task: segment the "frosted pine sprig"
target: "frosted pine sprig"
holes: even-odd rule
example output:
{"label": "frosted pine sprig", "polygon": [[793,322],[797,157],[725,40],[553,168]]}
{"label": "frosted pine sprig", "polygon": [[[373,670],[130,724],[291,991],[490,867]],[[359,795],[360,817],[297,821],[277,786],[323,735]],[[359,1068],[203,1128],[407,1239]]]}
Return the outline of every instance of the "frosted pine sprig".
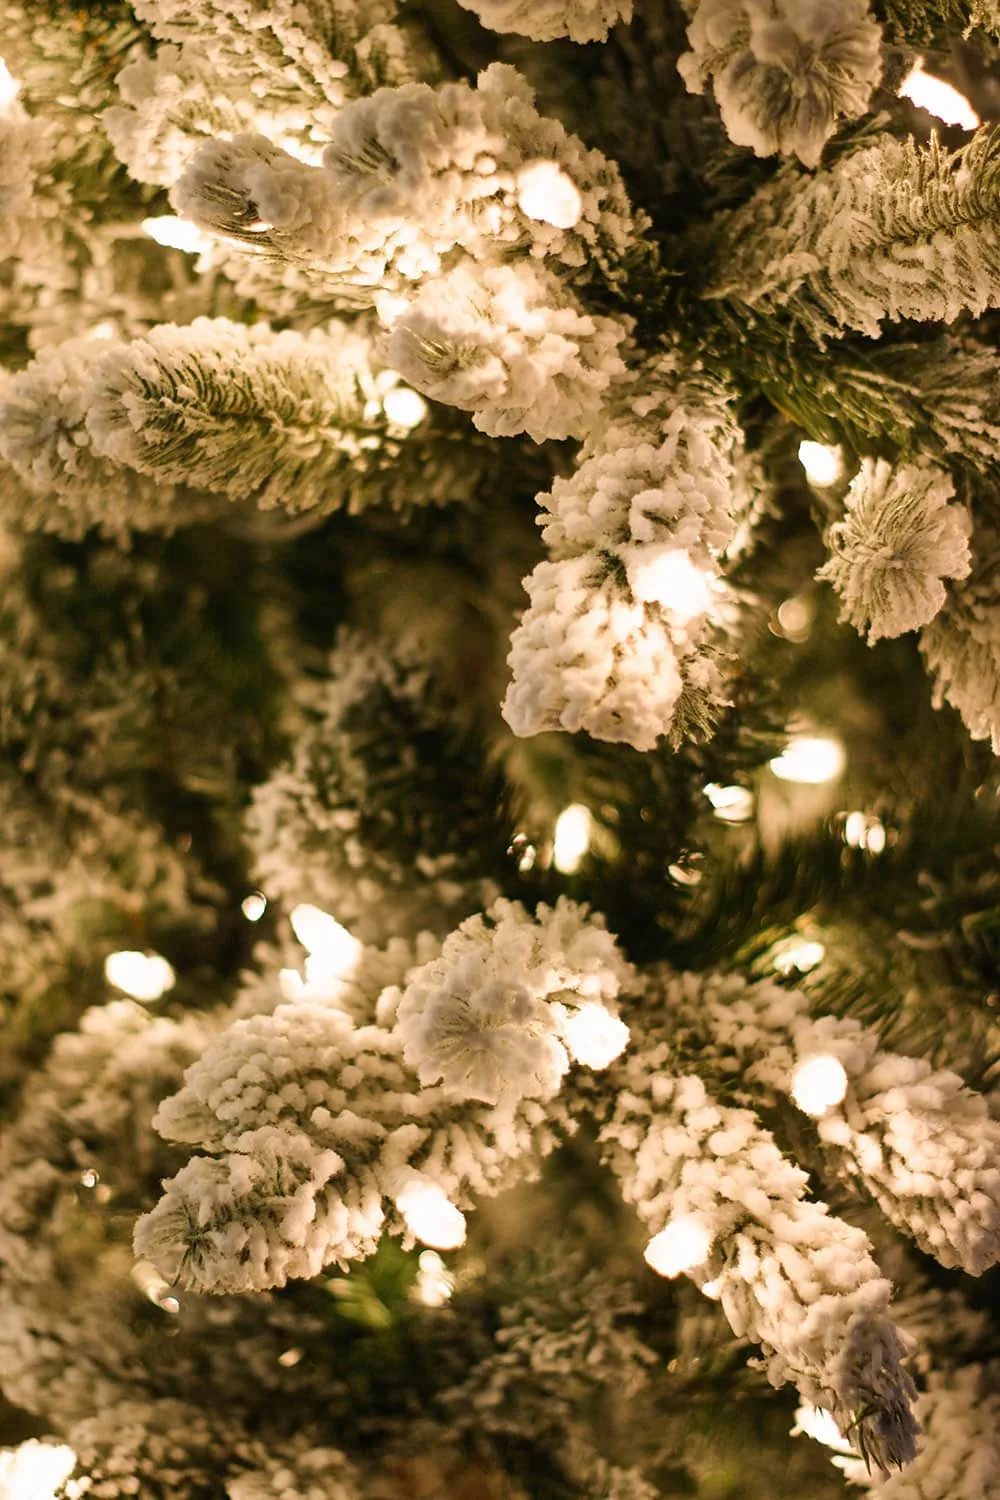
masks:
{"label": "frosted pine sprig", "polygon": [[[887,1314],[891,1289],[871,1257],[867,1237],[806,1196],[807,1176],[785,1158],[751,1112],[718,1104],[698,1077],[676,1075],[669,1042],[650,1036],[616,1069],[617,1103],[600,1136],[606,1159],[653,1237],[649,1247],[650,1262],[668,1275],[686,1271],[701,1285],[710,1284],[735,1332],[762,1345],[770,1383],[793,1382],[808,1403],[830,1410],[861,1453],[886,1471],[913,1458],[916,1427],[908,1406],[914,1390],[902,1364],[903,1345]],[[658,1241],[665,1246],[666,1260],[657,1256]]]}
{"label": "frosted pine sprig", "polygon": [[954,501],[954,485],[948,474],[925,461],[893,467],[885,460],[864,459],[845,499],[845,518],[831,526],[826,539],[831,556],[816,576],[831,583],[843,603],[841,617],[867,636],[869,644],[927,625],[943,607],[946,596],[943,579],[961,579],[969,574],[971,563],[968,541],[972,523],[965,508]]}
{"label": "frosted pine sprig", "polygon": [[485,26],[498,33],[517,33],[541,42],[566,37],[578,44],[605,40],[611,27],[619,21],[630,21],[632,14],[632,0],[459,0],[465,7],[474,12]]}
{"label": "frosted pine sprig", "polygon": [[[846,1170],[863,1183],[888,1218],[943,1264],[979,1276],[1000,1260],[1000,1123],[991,1118],[987,1102],[951,1071],[935,1069],[925,1060],[882,1051],[875,1033],[849,1017],[811,1016],[807,996],[765,981],[750,985],[737,975],[682,975],[665,980],[662,993],[665,1007],[703,1057],[706,1044],[720,1073],[740,1075],[751,1098],[755,1086],[787,1095],[816,1118],[817,1132]],[[818,1061],[832,1073],[832,1085],[824,1074],[806,1071]]]}

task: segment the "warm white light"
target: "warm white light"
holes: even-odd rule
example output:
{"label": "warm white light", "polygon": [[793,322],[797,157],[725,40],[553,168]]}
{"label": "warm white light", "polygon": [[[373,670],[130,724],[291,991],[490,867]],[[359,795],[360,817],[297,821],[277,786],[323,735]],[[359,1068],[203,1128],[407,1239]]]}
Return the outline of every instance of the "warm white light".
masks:
{"label": "warm white light", "polygon": [[843,474],[843,461],[840,448],[805,439],[799,444],[798,457],[810,483],[820,487],[825,487],[836,483]]}
{"label": "warm white light", "polygon": [[260,892],[253,892],[245,898],[241,904],[242,913],[247,920],[254,923],[261,920],[266,910],[267,904],[266,897]]}
{"label": "warm white light", "polygon": [[158,954],[127,950],[121,950],[108,955],[105,961],[104,970],[107,981],[117,989],[141,1002],[152,1002],[159,999],[174,986],[176,978],[174,970],[167,960]]}
{"label": "warm white light", "polygon": [[709,783],[704,787],[704,791],[716,814],[721,820],[729,822],[745,822],[753,816],[754,808],[754,794],[747,788],[735,785],[725,786]]}
{"label": "warm white light", "polygon": [[838,779],[843,772],[846,762],[845,752],[839,741],[827,737],[797,736],[790,740],[784,751],[770,761],[770,770],[781,780],[806,784],[820,784]]}
{"label": "warm white light", "polygon": [[966,97],[945,80],[923,71],[923,59],[919,59],[899,87],[898,94],[947,124],[957,126],[968,131],[975,130],[982,122]]}
{"label": "warm white light", "polygon": [[594,1002],[584,1005],[574,1012],[570,1013],[563,1026],[564,1039],[568,1050],[576,1062],[596,1070],[606,1068],[625,1049],[630,1037],[629,1027],[619,1018],[614,1016],[600,1003]]}
{"label": "warm white light", "polygon": [[581,195],[576,185],[566,172],[553,161],[539,160],[526,165],[517,173],[517,201],[521,211],[534,220],[548,223],[560,229],[571,229],[579,221],[583,207]]}
{"label": "warm white light", "polygon": [[708,1280],[702,1283],[700,1289],[703,1295],[713,1300],[717,1300],[721,1297],[722,1285],[722,1281],[720,1277],[712,1280]]}
{"label": "warm white light", "polygon": [[211,241],[193,223],[173,215],[146,217],[141,226],[144,232],[162,247],[175,249],[188,253],[201,253],[210,247]]}
{"label": "warm white light", "polygon": [[777,620],[781,633],[788,639],[797,643],[806,640],[810,633],[813,615],[813,607],[808,599],[800,595],[789,598],[781,603],[777,611]]}
{"label": "warm white light", "polygon": [[644,1259],[657,1274],[671,1278],[702,1265],[707,1258],[712,1244],[712,1236],[701,1220],[692,1215],[684,1214],[670,1221],[665,1228],[650,1241],[644,1252]]}
{"label": "warm white light", "polygon": [[851,847],[863,849],[874,854],[883,853],[887,842],[887,835],[885,827],[877,817],[867,815],[859,810],[848,814],[845,820],[843,833],[844,841]]}
{"label": "warm white light", "polygon": [[581,804],[571,804],[558,817],[554,832],[553,861],[557,870],[566,874],[572,874],[578,869],[590,845],[592,817],[588,808]]}
{"label": "warm white light", "polygon": [[439,1255],[434,1250],[426,1250],[418,1257],[418,1271],[413,1290],[414,1298],[427,1306],[441,1306],[451,1298],[454,1288],[454,1277],[448,1270]]}
{"label": "warm white light", "polygon": [[67,1446],[47,1443],[32,1439],[12,1449],[0,1450],[0,1495],[5,1500],[52,1500],[74,1469],[77,1461],[75,1452]]}
{"label": "warm white light", "polygon": [[408,1230],[421,1242],[438,1250],[456,1249],[465,1242],[466,1234],[466,1221],[463,1213],[453,1204],[439,1187],[426,1181],[414,1180],[409,1183],[398,1196],[396,1203]]}
{"label": "warm white light", "polygon": [[4,111],[15,101],[19,91],[19,84],[11,75],[4,60],[0,57],[0,111]]}
{"label": "warm white light", "polygon": [[295,935],[315,963],[306,965],[307,980],[342,978],[353,972],[363,954],[363,945],[331,915],[312,905],[300,904],[293,909],[290,915],[291,924]]}
{"label": "warm white light", "polygon": [[712,600],[710,575],[693,563],[685,549],[644,547],[636,549],[635,559],[627,561],[626,568],[629,584],[636,598],[643,602],[656,602],[663,606],[678,623],[685,624],[707,612]]}
{"label": "warm white light", "polygon": [[284,1351],[278,1358],[279,1365],[286,1368],[291,1368],[295,1366],[302,1360],[304,1351],[300,1348],[296,1347],[292,1347]]}
{"label": "warm white light", "polygon": [[428,409],[426,401],[417,391],[401,384],[386,391],[382,399],[382,405],[385,415],[392,424],[410,430],[418,425],[427,417]]}
{"label": "warm white light", "polygon": [[785,976],[794,972],[807,973],[819,965],[825,956],[825,947],[821,942],[797,936],[793,936],[776,945],[773,956],[773,966],[776,971]]}
{"label": "warm white light", "polygon": [[838,1059],[827,1054],[809,1058],[798,1064],[793,1072],[791,1092],[794,1102],[806,1113],[817,1119],[842,1102],[847,1092],[848,1078],[845,1069]]}
{"label": "warm white light", "polygon": [[798,1407],[795,1414],[795,1423],[791,1431],[793,1435],[805,1434],[842,1454],[853,1454],[853,1449],[844,1437],[831,1413],[825,1409],[803,1404]]}

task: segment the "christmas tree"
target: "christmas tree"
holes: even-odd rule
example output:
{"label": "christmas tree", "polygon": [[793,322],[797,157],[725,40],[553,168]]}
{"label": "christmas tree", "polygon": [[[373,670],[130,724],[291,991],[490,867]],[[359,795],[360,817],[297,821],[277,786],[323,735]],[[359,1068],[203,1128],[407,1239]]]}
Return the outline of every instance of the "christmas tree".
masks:
{"label": "christmas tree", "polygon": [[977,1500],[1000,1496],[1000,1091],[1000,353],[1000,4],[981,0],[0,0],[0,956],[0,1493],[4,1500],[773,1500],[777,1497]]}

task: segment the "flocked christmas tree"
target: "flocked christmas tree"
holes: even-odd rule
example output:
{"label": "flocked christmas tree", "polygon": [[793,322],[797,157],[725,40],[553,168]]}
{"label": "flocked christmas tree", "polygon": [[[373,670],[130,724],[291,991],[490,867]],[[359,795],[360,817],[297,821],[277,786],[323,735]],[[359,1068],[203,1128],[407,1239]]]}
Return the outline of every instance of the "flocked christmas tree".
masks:
{"label": "flocked christmas tree", "polygon": [[1000,4],[981,0],[0,0],[0,1338],[0,1493],[4,1500],[626,1500],[878,1496],[892,1500],[980,1500],[1000,1496],[1000,1086],[1000,352]]}

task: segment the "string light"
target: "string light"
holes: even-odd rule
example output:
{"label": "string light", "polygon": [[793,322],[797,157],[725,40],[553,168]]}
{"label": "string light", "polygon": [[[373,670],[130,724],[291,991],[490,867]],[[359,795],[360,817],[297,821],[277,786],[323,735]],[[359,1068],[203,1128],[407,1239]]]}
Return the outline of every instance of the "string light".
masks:
{"label": "string light", "polygon": [[795,1423],[791,1431],[793,1435],[804,1434],[841,1454],[855,1456],[850,1444],[844,1437],[831,1413],[825,1409],[803,1404],[798,1407],[795,1414]]}
{"label": "string light", "polygon": [[975,130],[981,123],[980,118],[966,97],[945,80],[923,70],[923,58],[919,58],[897,90],[899,97],[909,99],[915,106],[926,111],[946,124],[959,127],[968,131]]}
{"label": "string light", "polygon": [[147,1003],[158,1000],[173,987],[176,981],[175,972],[167,960],[158,954],[129,950],[121,950],[108,955],[104,965],[105,977],[112,986],[136,1000]]}
{"label": "string light", "polygon": [[278,1357],[278,1362],[282,1367],[291,1368],[295,1366],[302,1360],[304,1352],[301,1348],[293,1347],[282,1352]]}
{"label": "string light", "polygon": [[418,1261],[418,1272],[414,1283],[413,1294],[416,1300],[427,1306],[441,1306],[451,1298],[454,1288],[454,1278],[439,1255],[434,1250],[426,1250],[420,1254]]}
{"label": "string light", "polygon": [[563,1024],[563,1033],[567,1048],[576,1062],[596,1070],[605,1069],[624,1050],[630,1038],[629,1028],[620,1018],[613,1016],[601,1003],[593,1002],[584,1005],[569,1015]]}
{"label": "string light", "polygon": [[792,1075],[791,1094],[794,1101],[804,1112],[815,1118],[820,1118],[841,1102],[846,1095],[848,1086],[847,1072],[837,1058],[827,1055],[819,1055],[804,1060],[797,1065]]}
{"label": "string light", "polygon": [[428,410],[427,401],[415,390],[402,384],[387,390],[382,399],[382,405],[385,415],[392,424],[405,429],[412,429],[419,425],[427,416]]}
{"label": "string light", "polygon": [[783,601],[777,611],[777,622],[781,635],[795,643],[801,643],[807,639],[811,630],[813,615],[812,603],[804,596],[798,595]]}
{"label": "string light", "polygon": [[0,111],[7,111],[15,101],[19,92],[20,86],[11,74],[4,60],[0,57]]}
{"label": "string light", "polygon": [[77,1463],[76,1453],[69,1446],[52,1444],[32,1439],[12,1449],[0,1452],[0,1493],[4,1500],[53,1500],[71,1474]]}
{"label": "string light", "polygon": [[846,762],[845,752],[840,742],[829,737],[811,736],[796,736],[791,739],[783,752],[769,762],[772,773],[781,780],[803,784],[820,784],[838,779],[843,772]]}
{"label": "string light", "polygon": [[747,788],[735,785],[725,786],[709,783],[703,789],[714,810],[716,816],[721,820],[734,823],[745,822],[753,816],[754,808],[754,794]]}
{"label": "string light", "polygon": [[144,232],[158,244],[165,248],[176,249],[186,253],[201,253],[210,247],[211,242],[193,223],[173,215],[146,217],[141,225]]}
{"label": "string light", "polygon": [[673,1219],[648,1244],[644,1252],[644,1259],[656,1273],[667,1278],[672,1278],[705,1263],[711,1248],[713,1238],[701,1220],[692,1215],[684,1214]]}
{"label": "string light", "polygon": [[260,892],[253,892],[246,897],[241,904],[241,910],[246,920],[255,923],[262,919],[267,907],[267,898]]}
{"label": "string light", "polygon": [[713,1300],[719,1300],[721,1296],[722,1286],[722,1282],[721,1278],[716,1278],[702,1283],[700,1289],[703,1295]]}
{"label": "string light", "polygon": [[804,440],[798,446],[798,457],[810,483],[821,488],[833,485],[842,477],[844,470],[842,453],[839,447],[824,444],[810,440]]}
{"label": "string light", "polygon": [[679,624],[685,624],[707,612],[712,600],[711,576],[694,564],[685,550],[673,548],[651,553],[649,548],[643,548],[639,561],[628,564],[627,569],[630,586],[637,599],[661,604]]}
{"label": "string light", "polygon": [[131,1276],[134,1283],[148,1300],[170,1315],[177,1315],[180,1310],[180,1302],[171,1292],[170,1285],[160,1274],[152,1263],[146,1260],[139,1260],[132,1269]]}
{"label": "string light", "polygon": [[843,833],[844,841],[851,847],[862,849],[870,853],[878,854],[884,851],[887,843],[887,833],[885,827],[878,818],[855,810],[846,816]]}
{"label": "string light", "polygon": [[589,809],[581,804],[571,804],[558,817],[554,832],[553,861],[557,870],[566,874],[575,874],[590,846],[592,819]]}
{"label": "string light", "polygon": [[773,965],[775,970],[785,977],[793,972],[806,973],[818,966],[825,956],[825,947],[820,941],[794,936],[776,945],[773,956]]}
{"label": "string light", "polygon": [[310,904],[299,904],[290,913],[291,924],[296,937],[315,964],[306,963],[306,981],[347,977],[354,971],[363,953],[363,944],[357,939],[331,915]]}
{"label": "string light", "polygon": [[417,1179],[410,1182],[397,1197],[396,1204],[409,1232],[424,1244],[439,1250],[456,1249],[464,1243],[466,1236],[466,1222],[464,1214],[450,1201],[441,1188],[427,1181]]}
{"label": "string light", "polygon": [[581,216],[583,205],[579,190],[566,172],[553,161],[540,160],[526,165],[517,174],[517,199],[520,210],[534,220],[547,223],[561,229],[569,229],[575,226]]}

